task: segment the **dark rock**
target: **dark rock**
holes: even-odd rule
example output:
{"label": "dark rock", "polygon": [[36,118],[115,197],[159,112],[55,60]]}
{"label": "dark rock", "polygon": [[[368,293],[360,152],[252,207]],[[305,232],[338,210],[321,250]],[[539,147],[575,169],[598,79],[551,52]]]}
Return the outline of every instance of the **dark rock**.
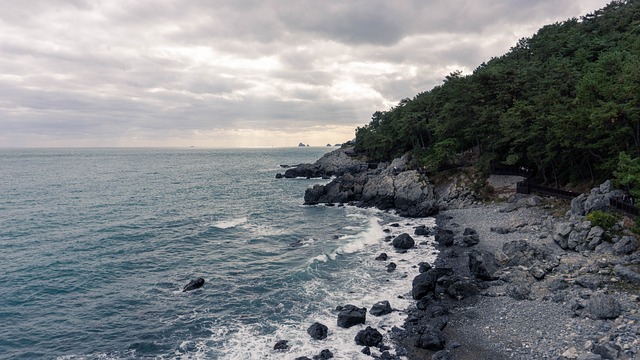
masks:
{"label": "dark rock", "polygon": [[575,281],[576,284],[582,287],[592,290],[596,290],[601,286],[602,282],[597,276],[593,275],[586,275],[584,276],[578,277]]}
{"label": "dark rock", "polygon": [[383,341],[383,337],[381,333],[377,330],[367,325],[367,328],[358,332],[355,338],[356,345],[366,346],[371,347],[371,346],[376,347],[380,345]]}
{"label": "dark rock", "polygon": [[366,355],[371,355],[371,351],[369,347],[364,347],[361,352]]}
{"label": "dark rock", "polygon": [[315,355],[313,358],[313,360],[321,360],[332,359],[334,356],[332,352],[328,349],[325,349],[321,351],[319,355]]}
{"label": "dark rock", "polygon": [[184,286],[183,291],[184,292],[194,290],[199,288],[203,286],[205,282],[206,281],[202,278],[198,278],[194,280],[191,280],[188,284]]}
{"label": "dark rock", "polygon": [[493,254],[489,252],[485,251],[472,250],[472,251],[468,253],[468,266],[470,271],[476,278],[487,281],[495,279],[494,273],[498,270],[495,258]]}
{"label": "dark rock", "polygon": [[388,226],[392,227],[396,227],[396,228],[400,227],[400,224],[398,223],[393,223]]}
{"label": "dark rock", "polygon": [[473,281],[467,280],[461,280],[455,282],[448,286],[447,290],[447,294],[451,297],[458,300],[476,295],[480,293],[480,289]]}
{"label": "dark rock", "polygon": [[444,229],[438,229],[435,236],[435,240],[439,245],[444,246],[452,246],[454,243],[454,234],[452,230]]}
{"label": "dark rock", "polygon": [[415,235],[420,236],[427,236],[431,235],[431,230],[427,227],[425,225],[421,225],[417,227],[416,226],[414,233]]}
{"label": "dark rock", "polygon": [[519,301],[526,300],[530,299],[531,289],[530,285],[528,284],[514,284],[507,287],[507,294],[512,298]]}
{"label": "dark rock", "polygon": [[375,260],[384,261],[386,261],[388,259],[388,255],[386,253],[382,253],[376,257]]}
{"label": "dark rock", "polygon": [[288,340],[279,340],[274,346],[274,350],[276,350],[283,351],[288,349],[289,348],[288,344]]}
{"label": "dark rock", "polygon": [[369,312],[371,315],[376,316],[382,316],[391,313],[393,310],[389,302],[389,301],[384,300],[386,301],[381,301],[374,304]]}
{"label": "dark rock", "polygon": [[392,262],[387,265],[387,272],[391,272],[395,271],[396,267],[397,269],[397,264],[396,264],[393,262]]}
{"label": "dark rock", "polygon": [[590,298],[586,305],[586,309],[589,313],[594,319],[614,319],[621,315],[622,310],[619,301],[613,295],[597,294]]}
{"label": "dark rock", "polygon": [[412,295],[415,300],[419,300],[428,294],[434,291],[437,283],[438,278],[448,275],[452,273],[452,269],[442,268],[435,268],[427,271],[427,272],[420,274],[413,279],[412,284]]}
{"label": "dark rock", "polygon": [[280,179],[284,177],[283,176],[281,173],[277,173],[276,175],[276,179]]}
{"label": "dark rock", "polygon": [[346,305],[339,311],[337,322],[337,326],[344,328],[348,328],[352,326],[360,324],[364,324],[366,319],[366,308],[359,308],[353,305]]}
{"label": "dark rock", "polygon": [[524,266],[529,267],[539,262],[554,262],[551,250],[543,246],[534,245],[524,240],[516,240],[505,243],[502,248],[502,251],[509,259],[506,265],[511,266]]}
{"label": "dark rock", "polygon": [[429,326],[425,326],[425,327],[419,330],[419,335],[414,344],[417,347],[433,351],[438,351],[444,349],[446,341],[441,331]]}
{"label": "dark rock", "polygon": [[508,234],[517,231],[516,229],[504,227],[491,227],[489,231],[494,232],[498,234]]}
{"label": "dark rock", "polygon": [[451,356],[450,352],[446,350],[442,350],[437,352],[432,355],[431,360],[452,360],[453,358]]}
{"label": "dark rock", "polygon": [[475,245],[479,243],[479,236],[475,230],[470,228],[465,228],[462,238],[462,246],[470,247]]}
{"label": "dark rock", "polygon": [[313,324],[307,329],[307,332],[313,339],[320,340],[327,338],[328,332],[328,327],[320,323],[317,322]]}
{"label": "dark rock", "polygon": [[619,264],[614,266],[614,274],[623,280],[633,284],[640,285],[640,273],[637,272],[629,268]]}
{"label": "dark rock", "polygon": [[313,360],[305,356],[301,356],[303,357],[298,357],[294,359],[296,360]]}
{"label": "dark rock", "polygon": [[620,240],[613,245],[613,251],[615,255],[626,255],[630,254],[638,249],[638,241],[632,236],[623,236]]}
{"label": "dark rock", "polygon": [[606,359],[611,360],[618,359],[619,351],[613,347],[599,344],[596,344],[591,351],[592,353],[600,355],[602,359]]}
{"label": "dark rock", "polygon": [[431,264],[424,262],[422,262],[418,264],[419,266],[419,273],[423,273],[431,269],[432,268]]}
{"label": "dark rock", "polygon": [[415,242],[413,238],[408,234],[404,233],[399,235],[394,239],[392,243],[395,248],[400,249],[409,249],[415,246]]}

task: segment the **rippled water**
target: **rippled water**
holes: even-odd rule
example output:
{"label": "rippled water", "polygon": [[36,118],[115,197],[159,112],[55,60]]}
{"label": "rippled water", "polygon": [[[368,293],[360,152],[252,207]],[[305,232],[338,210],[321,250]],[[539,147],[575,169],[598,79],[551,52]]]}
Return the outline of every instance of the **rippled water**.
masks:
{"label": "rippled water", "polygon": [[[319,180],[295,179],[275,179],[275,174],[284,170],[278,165],[313,162],[330,148],[295,148],[287,149],[204,150],[198,149],[56,149],[0,150],[0,357],[14,359],[49,358],[71,359],[152,358],[250,359],[310,357],[329,347],[339,359],[364,357],[352,340],[357,329],[336,329],[334,307],[348,303],[367,307],[386,296],[397,309],[409,306],[404,300],[396,300],[398,291],[407,291],[407,273],[414,272],[414,259],[399,262],[399,270],[390,275],[371,255],[388,249],[382,224],[399,220],[392,215],[353,207],[301,206],[304,190]],[[330,326],[330,338],[324,341],[309,340],[305,329],[316,320]],[[183,285],[198,276],[206,279],[205,287],[192,292],[181,292]],[[425,244],[410,254],[424,261],[433,257],[433,248]],[[401,322],[400,312],[383,319],[371,319],[373,325],[386,326]],[[285,354],[273,352],[273,344],[279,339],[290,339],[291,349]],[[404,223],[393,232],[405,231],[415,224]],[[432,224],[432,219],[423,219],[421,223]]]}

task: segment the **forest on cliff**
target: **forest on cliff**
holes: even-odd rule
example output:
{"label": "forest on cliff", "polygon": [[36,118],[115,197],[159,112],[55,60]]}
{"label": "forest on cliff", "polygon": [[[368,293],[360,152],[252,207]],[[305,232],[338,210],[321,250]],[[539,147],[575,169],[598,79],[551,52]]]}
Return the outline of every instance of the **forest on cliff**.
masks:
{"label": "forest on cliff", "polygon": [[356,130],[356,150],[373,160],[388,160],[409,151],[413,152],[416,165],[437,169],[457,165],[462,153],[473,153],[478,166],[487,168],[490,162],[533,169],[539,181],[555,185],[584,182],[595,183],[616,175],[620,183],[635,191],[640,190],[640,96],[640,0],[619,0],[584,16],[545,26],[529,38],[523,38],[505,54],[480,65],[469,76],[457,71],[449,74],[439,86],[401,101],[389,110],[374,112],[370,123]]}

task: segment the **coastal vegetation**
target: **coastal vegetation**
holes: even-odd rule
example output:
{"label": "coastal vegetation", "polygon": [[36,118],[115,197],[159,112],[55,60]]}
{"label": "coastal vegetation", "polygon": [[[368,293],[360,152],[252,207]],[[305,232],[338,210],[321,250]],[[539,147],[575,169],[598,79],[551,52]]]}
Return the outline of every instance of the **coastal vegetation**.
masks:
{"label": "coastal vegetation", "polygon": [[533,170],[537,181],[558,186],[574,183],[596,184],[613,175],[631,194],[640,195],[640,72],[640,0],[615,0],[602,9],[584,16],[545,26],[529,38],[520,39],[507,53],[481,64],[469,75],[456,71],[446,76],[442,84],[411,98],[402,99],[396,106],[384,111],[376,111],[368,124],[356,130],[356,151],[375,161],[386,161],[411,151],[416,166],[440,169],[461,165],[463,153],[481,168],[488,169],[490,163],[515,166]]}

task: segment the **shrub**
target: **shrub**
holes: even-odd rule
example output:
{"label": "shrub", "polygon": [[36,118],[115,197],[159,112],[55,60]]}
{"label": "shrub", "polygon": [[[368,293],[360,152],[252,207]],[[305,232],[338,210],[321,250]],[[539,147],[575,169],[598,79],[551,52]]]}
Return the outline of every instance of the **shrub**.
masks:
{"label": "shrub", "polygon": [[598,210],[592,212],[587,215],[587,219],[595,226],[599,226],[607,231],[611,230],[617,222],[620,219],[615,215]]}

